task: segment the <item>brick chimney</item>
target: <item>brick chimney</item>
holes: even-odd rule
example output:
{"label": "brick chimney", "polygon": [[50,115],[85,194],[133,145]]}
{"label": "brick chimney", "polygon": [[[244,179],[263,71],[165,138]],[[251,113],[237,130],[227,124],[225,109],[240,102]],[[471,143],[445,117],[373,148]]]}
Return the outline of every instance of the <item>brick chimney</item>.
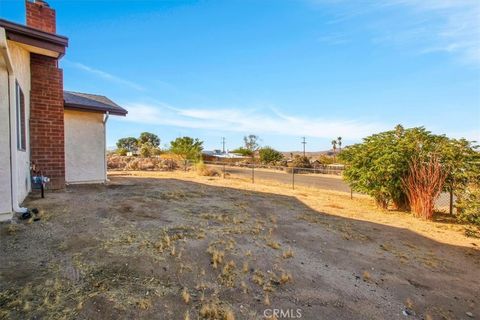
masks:
{"label": "brick chimney", "polygon": [[48,3],[43,0],[26,0],[26,16],[27,26],[47,32],[52,33],[56,33],[56,15],[55,10],[49,7]]}
{"label": "brick chimney", "polygon": [[[58,66],[58,58],[30,52],[30,67],[31,79],[30,102],[30,159],[43,174],[52,180],[48,185],[48,189],[61,189],[65,187],[65,157],[64,134],[64,112],[63,89],[63,71]],[[56,13],[44,0],[26,0],[26,18],[28,26],[40,30],[51,33],[56,33]]]}

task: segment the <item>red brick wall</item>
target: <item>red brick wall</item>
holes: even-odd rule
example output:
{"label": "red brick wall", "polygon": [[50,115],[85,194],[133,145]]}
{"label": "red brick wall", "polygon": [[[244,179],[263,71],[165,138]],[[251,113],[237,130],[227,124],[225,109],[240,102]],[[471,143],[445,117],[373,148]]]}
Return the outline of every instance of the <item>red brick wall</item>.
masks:
{"label": "red brick wall", "polygon": [[31,81],[30,104],[30,136],[31,160],[43,174],[51,178],[51,183],[47,186],[51,189],[60,189],[65,187],[65,168],[64,113],[63,88],[63,71],[57,67],[57,59],[32,53],[31,54]]}
{"label": "red brick wall", "polygon": [[50,8],[46,2],[38,0],[34,2],[30,0],[26,0],[26,16],[27,26],[51,33],[56,33],[56,14],[54,9]]}

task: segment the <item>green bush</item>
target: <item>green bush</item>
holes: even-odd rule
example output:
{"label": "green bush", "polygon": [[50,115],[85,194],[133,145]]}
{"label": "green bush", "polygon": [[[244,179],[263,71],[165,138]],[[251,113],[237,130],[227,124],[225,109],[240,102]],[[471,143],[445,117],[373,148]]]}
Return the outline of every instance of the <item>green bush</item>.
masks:
{"label": "green bush", "polygon": [[457,217],[458,221],[463,222],[475,224],[480,226],[480,185],[472,185],[467,187],[465,191],[461,194],[456,203],[457,213]]}
{"label": "green bush", "polygon": [[349,183],[353,190],[370,195],[374,198],[379,206],[387,208],[390,203],[394,204],[396,208],[409,211],[410,207],[402,181],[409,173],[409,164],[414,156],[424,160],[434,154],[439,156],[441,164],[448,172],[446,186],[454,186],[454,190],[462,190],[468,180],[464,175],[472,170],[472,164],[478,155],[472,143],[464,139],[450,139],[443,135],[435,135],[421,127],[406,129],[399,125],[395,129],[372,135],[363,139],[363,142],[343,149],[338,157],[348,165],[343,175],[344,179]]}
{"label": "green bush", "polygon": [[233,153],[241,155],[246,157],[247,156],[251,156],[253,155],[253,151],[250,150],[243,147],[240,147],[236,149],[231,151]]}
{"label": "green bush", "polygon": [[259,152],[260,161],[264,164],[275,164],[281,161],[284,157],[282,153],[270,147],[267,146],[260,149]]}
{"label": "green bush", "polygon": [[128,152],[128,150],[124,148],[119,148],[116,150],[116,154],[120,155],[121,156],[126,156]]}

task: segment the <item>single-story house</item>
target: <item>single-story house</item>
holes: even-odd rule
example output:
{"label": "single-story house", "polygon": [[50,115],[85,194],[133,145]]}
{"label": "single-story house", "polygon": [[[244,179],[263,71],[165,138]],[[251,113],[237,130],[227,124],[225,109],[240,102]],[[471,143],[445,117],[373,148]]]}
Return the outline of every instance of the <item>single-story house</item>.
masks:
{"label": "single-story house", "polygon": [[49,189],[63,189],[66,184],[81,183],[100,183],[106,181],[106,125],[109,115],[125,116],[128,112],[104,96],[64,91],[63,86],[63,70],[59,68],[59,60],[64,56],[69,39],[56,33],[56,12],[43,0],[26,0],[26,26],[0,18],[0,217],[0,221],[10,219],[14,212],[26,212],[20,205],[31,190],[32,168],[50,178]]}

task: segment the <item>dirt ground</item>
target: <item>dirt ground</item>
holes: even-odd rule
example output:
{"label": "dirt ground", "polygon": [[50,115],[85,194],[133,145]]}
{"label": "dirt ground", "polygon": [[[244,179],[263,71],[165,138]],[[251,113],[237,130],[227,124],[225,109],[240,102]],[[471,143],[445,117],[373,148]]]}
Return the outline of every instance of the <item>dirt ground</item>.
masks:
{"label": "dirt ground", "polygon": [[34,194],[23,204],[41,210],[41,221],[22,221],[0,225],[0,319],[229,319],[436,319],[480,319],[480,239],[465,237],[464,226],[454,224],[445,219],[434,222],[420,221],[404,213],[379,211],[368,198],[356,197],[351,201],[350,195],[305,188],[291,190],[282,186],[266,186],[236,179],[200,177],[192,173],[116,173],[111,175],[109,185],[72,186],[61,192],[49,192],[45,200]]}

